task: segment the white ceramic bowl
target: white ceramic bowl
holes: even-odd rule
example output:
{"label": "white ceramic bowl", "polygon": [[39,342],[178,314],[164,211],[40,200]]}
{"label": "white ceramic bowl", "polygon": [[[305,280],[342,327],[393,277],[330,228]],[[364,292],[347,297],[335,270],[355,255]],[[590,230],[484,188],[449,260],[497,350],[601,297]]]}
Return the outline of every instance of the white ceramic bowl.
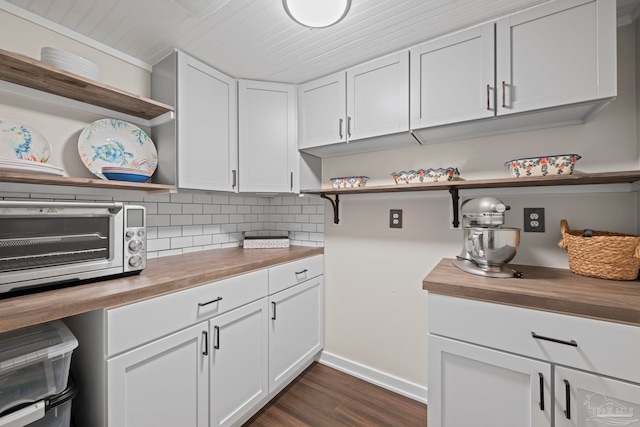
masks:
{"label": "white ceramic bowl", "polygon": [[100,80],[101,76],[101,70],[98,65],[84,58],[69,52],[51,47],[43,47],[41,50],[41,61],[44,63],[81,76],[94,80]]}
{"label": "white ceramic bowl", "polygon": [[519,177],[536,176],[559,175],[573,174],[574,164],[582,157],[576,154],[562,154],[560,155],[554,155],[514,159],[506,162],[505,166],[509,167],[512,176],[517,178]]}

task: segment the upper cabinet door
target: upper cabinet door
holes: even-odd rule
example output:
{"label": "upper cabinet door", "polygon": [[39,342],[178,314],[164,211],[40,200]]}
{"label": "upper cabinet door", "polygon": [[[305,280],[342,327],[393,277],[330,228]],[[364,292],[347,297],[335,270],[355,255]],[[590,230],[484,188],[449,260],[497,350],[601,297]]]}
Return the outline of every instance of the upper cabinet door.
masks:
{"label": "upper cabinet door", "polygon": [[237,191],[236,176],[238,165],[237,138],[237,93],[235,80],[200,62],[179,52],[178,71],[178,182],[179,188],[225,191]]}
{"label": "upper cabinet door", "polygon": [[467,30],[423,44],[411,49],[411,128],[420,128],[495,116],[495,76],[494,72],[495,54],[495,25],[491,23]]}
{"label": "upper cabinet door", "polygon": [[317,80],[298,86],[299,118],[299,149],[320,146],[346,141],[345,119],[346,115],[346,73],[342,71]]}
{"label": "upper cabinet door", "polygon": [[291,192],[298,191],[298,167],[296,105],[296,89],[294,85],[256,81],[239,80],[239,151],[241,174],[239,178],[240,191],[245,192]]}
{"label": "upper cabinet door", "polygon": [[347,111],[346,126],[347,140],[354,140],[401,132],[409,130],[409,51],[403,51],[361,65],[347,70]]}
{"label": "upper cabinet door", "polygon": [[545,4],[497,21],[497,62],[498,114],[502,115],[616,96],[616,13],[614,0],[564,0]]}

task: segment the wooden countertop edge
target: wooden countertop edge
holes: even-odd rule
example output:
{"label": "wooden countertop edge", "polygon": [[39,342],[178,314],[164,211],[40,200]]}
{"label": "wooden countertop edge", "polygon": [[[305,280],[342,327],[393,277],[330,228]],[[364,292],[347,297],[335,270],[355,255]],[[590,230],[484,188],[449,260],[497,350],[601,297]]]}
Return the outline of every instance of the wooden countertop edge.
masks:
{"label": "wooden countertop edge", "polygon": [[[443,280],[441,276],[434,280],[430,279],[431,272],[423,281],[423,289],[433,293],[455,297],[471,299],[557,313],[637,326],[640,326],[640,307],[626,307],[618,303],[592,295],[586,296],[577,294],[573,296],[565,289],[561,289],[563,285],[562,278],[556,281],[548,280],[547,287],[558,292],[551,296],[549,292],[537,294],[534,290],[516,286],[507,290],[502,287],[504,282],[489,282],[494,280],[501,281],[512,279],[489,279],[460,271],[468,285],[456,283],[454,278]],[[587,283],[601,283],[604,288],[618,285],[628,291],[627,285],[638,286],[637,296],[640,296],[640,284],[636,281],[611,281],[574,275],[576,280],[582,280]],[[529,270],[538,268],[545,271],[562,270],[543,267],[526,266]],[[452,261],[444,258],[434,269],[434,271],[444,263]],[[497,283],[496,287],[492,287],[492,283]]]}
{"label": "wooden countertop edge", "polygon": [[[249,261],[242,260],[229,267],[217,267],[192,273],[182,270],[179,276],[168,276],[158,279],[154,273],[154,266],[170,270],[172,265],[181,260],[188,260],[198,256],[202,257],[203,252],[224,251],[243,251],[243,248],[220,249],[149,260],[149,266],[139,275],[106,280],[0,299],[0,332],[3,332],[67,317],[99,309],[116,307],[230,278],[236,276],[324,253],[324,248],[304,247],[291,247],[291,250],[282,249],[246,249],[252,252]],[[259,251],[268,251],[262,259]],[[155,264],[165,264],[160,267]]]}

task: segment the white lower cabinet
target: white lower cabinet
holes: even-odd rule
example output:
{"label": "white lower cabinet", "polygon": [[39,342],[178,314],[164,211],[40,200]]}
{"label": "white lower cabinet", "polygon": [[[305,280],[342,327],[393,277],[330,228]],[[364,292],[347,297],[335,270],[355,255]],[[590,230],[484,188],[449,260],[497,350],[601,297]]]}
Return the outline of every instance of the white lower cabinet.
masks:
{"label": "white lower cabinet", "polygon": [[544,426],[575,427],[640,425],[640,335],[640,327],[499,304],[446,296],[430,293],[428,299],[429,348],[428,353],[428,427],[488,426],[495,427],[539,427]]}
{"label": "white lower cabinet", "polygon": [[429,401],[428,426],[456,427],[465,426],[517,427],[547,427],[551,425],[551,364],[474,345],[435,336],[429,338]]}
{"label": "white lower cabinet", "polygon": [[319,276],[270,296],[269,300],[271,313],[269,324],[269,392],[277,392],[309,364],[306,362],[323,348],[323,324],[322,320],[323,304],[323,277]]}
{"label": "white lower cabinet", "polygon": [[117,308],[92,311],[64,320],[81,344],[74,354],[72,370],[81,392],[74,401],[75,425],[97,427],[196,427],[239,426],[255,413],[310,364],[322,349],[323,337],[322,254],[283,264]]}
{"label": "white lower cabinet", "polygon": [[107,361],[107,389],[108,409],[107,414],[110,426],[129,427],[151,426],[158,427],[192,426],[202,427],[207,426],[208,386],[209,370],[205,339],[207,332],[206,322],[194,326],[125,353]]}
{"label": "white lower cabinet", "polygon": [[555,371],[555,427],[586,427],[599,425],[604,426],[623,426],[640,424],[640,385],[583,372],[563,367],[557,367]]}
{"label": "white lower cabinet", "polygon": [[211,367],[210,404],[211,413],[210,426],[231,426],[268,396],[268,304],[267,297],[217,317],[209,321],[211,341],[209,345]]}

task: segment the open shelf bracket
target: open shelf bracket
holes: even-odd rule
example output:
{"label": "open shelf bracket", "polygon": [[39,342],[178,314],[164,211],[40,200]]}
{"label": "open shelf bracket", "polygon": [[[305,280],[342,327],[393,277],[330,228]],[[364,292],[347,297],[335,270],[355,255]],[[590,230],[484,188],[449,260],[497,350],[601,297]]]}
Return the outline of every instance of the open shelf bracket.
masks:
{"label": "open shelf bracket", "polygon": [[454,228],[458,228],[460,224],[459,219],[459,195],[457,187],[449,187],[449,193],[451,194],[453,215],[452,214],[453,219],[452,224]]}
{"label": "open shelf bracket", "polygon": [[339,195],[335,193],[335,200],[328,197],[325,193],[321,193],[319,197],[326,199],[330,201],[332,205],[334,214],[334,224],[339,224]]}

